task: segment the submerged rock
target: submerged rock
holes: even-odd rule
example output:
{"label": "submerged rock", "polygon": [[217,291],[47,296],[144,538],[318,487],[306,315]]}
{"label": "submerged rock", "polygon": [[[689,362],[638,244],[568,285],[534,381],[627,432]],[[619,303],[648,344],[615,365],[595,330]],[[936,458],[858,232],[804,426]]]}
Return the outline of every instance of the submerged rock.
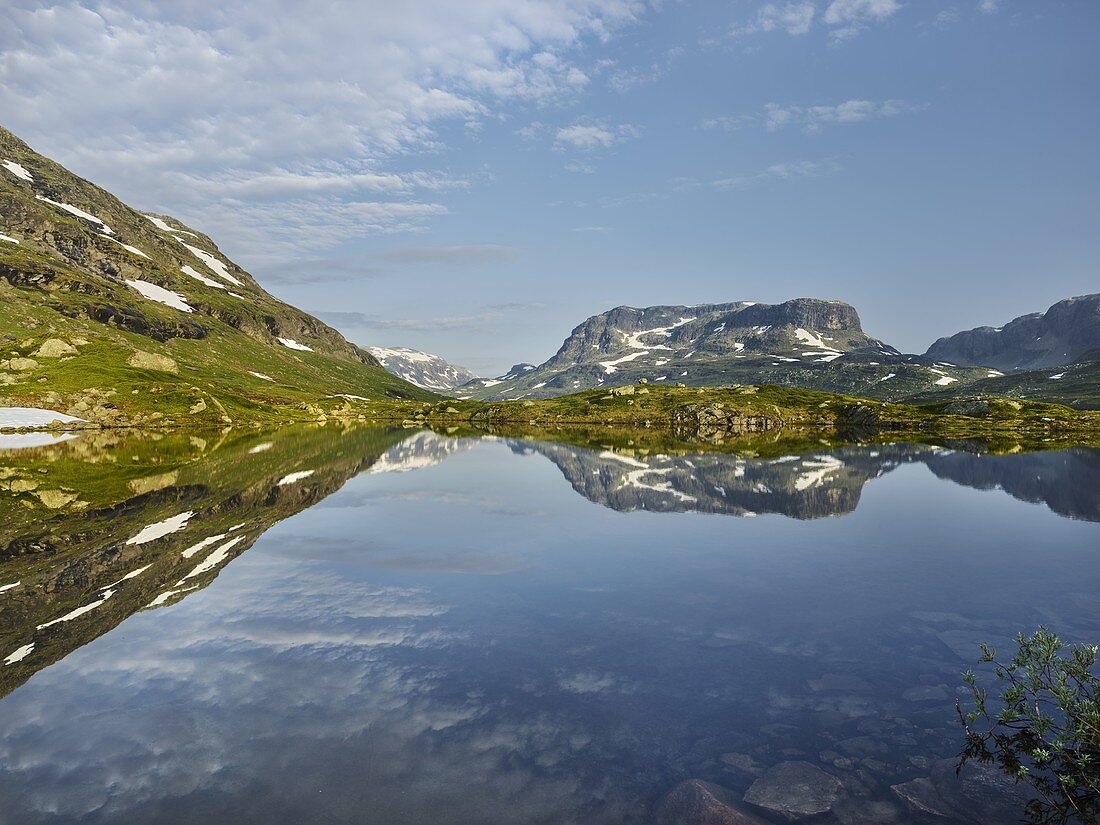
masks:
{"label": "submerged rock", "polygon": [[787,761],[774,766],[761,778],[755,781],[744,797],[744,801],[773,812],[787,819],[794,820],[828,812],[845,796],[844,788],[839,780],[811,763],[803,761]]}
{"label": "submerged rock", "polygon": [[729,790],[718,785],[698,779],[692,779],[682,783],[667,794],[657,810],[656,825],[767,825],[764,820],[744,809]]}

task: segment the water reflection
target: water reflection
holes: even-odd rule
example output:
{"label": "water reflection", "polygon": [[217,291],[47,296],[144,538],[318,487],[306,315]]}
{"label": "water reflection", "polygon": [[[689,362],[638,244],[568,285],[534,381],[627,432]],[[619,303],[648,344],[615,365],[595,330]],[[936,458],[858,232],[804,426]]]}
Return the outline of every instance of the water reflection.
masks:
{"label": "water reflection", "polygon": [[[1096,528],[1016,501],[1040,501],[1078,520],[1097,519],[1096,450],[996,457],[901,445],[832,449],[766,459],[721,454],[678,456],[517,440],[476,441],[443,435],[329,427],[218,439],[76,440],[6,462],[0,561],[0,594],[0,655],[33,643],[30,653],[0,670],[7,696],[0,704],[0,808],[12,821],[455,822],[676,822],[713,788],[760,822],[824,804],[819,816],[830,822],[924,822],[934,812],[966,821],[1011,822],[1021,799],[994,774],[977,772],[962,786],[952,776],[958,737],[951,717],[959,671],[976,657],[976,646],[1044,621],[1072,639],[1100,638]],[[676,517],[681,512],[790,516],[753,519]],[[820,789],[815,798],[792,796],[794,786]]]}

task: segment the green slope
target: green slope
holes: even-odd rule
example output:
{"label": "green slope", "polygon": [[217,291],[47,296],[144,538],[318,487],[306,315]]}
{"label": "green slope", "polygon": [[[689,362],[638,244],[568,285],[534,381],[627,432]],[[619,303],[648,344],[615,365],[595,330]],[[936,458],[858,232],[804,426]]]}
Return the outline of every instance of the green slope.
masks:
{"label": "green slope", "polygon": [[[109,424],[193,419],[201,424],[307,417],[308,406],[330,396],[348,394],[374,398],[431,399],[433,394],[389,374],[370,355],[315,318],[274,298],[248,273],[223,256],[210,238],[167,217],[145,215],[30,149],[9,132],[0,128],[0,344],[0,406],[41,406]],[[144,296],[140,289],[168,299],[168,304]]]}

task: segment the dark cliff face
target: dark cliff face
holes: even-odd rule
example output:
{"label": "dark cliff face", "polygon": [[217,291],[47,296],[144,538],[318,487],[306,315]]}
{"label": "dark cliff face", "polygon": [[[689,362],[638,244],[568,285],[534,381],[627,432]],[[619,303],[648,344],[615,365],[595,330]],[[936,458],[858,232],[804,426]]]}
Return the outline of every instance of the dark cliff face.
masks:
{"label": "dark cliff face", "polygon": [[1100,293],[1061,300],[1043,313],[1035,313],[1019,317],[999,328],[980,327],[937,340],[928,350],[928,357],[959,364],[979,364],[1003,370],[1030,369],[1058,366],[1073,363],[1087,352],[1100,346]]}

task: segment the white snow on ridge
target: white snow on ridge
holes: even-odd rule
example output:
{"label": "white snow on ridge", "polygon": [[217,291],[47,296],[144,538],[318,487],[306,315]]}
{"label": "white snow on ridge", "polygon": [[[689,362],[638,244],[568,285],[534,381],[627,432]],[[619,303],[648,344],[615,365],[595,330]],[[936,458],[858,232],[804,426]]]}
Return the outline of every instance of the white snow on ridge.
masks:
{"label": "white snow on ridge", "polygon": [[795,482],[796,490],[802,491],[822,484],[828,476],[845,466],[842,461],[832,456],[822,455],[815,456],[813,461],[802,461],[802,468],[809,468],[809,472],[803,473]]}
{"label": "white snow on ridge", "polygon": [[879,379],[879,382],[883,382],[891,379],[895,377],[896,377],[896,373],[890,373],[885,376]]}
{"label": "white snow on ridge", "polygon": [[47,426],[56,421],[63,423],[82,422],[82,419],[51,410],[38,408],[14,407],[0,407],[0,428],[18,429]]}
{"label": "white snow on ridge", "polygon": [[20,647],[14,651],[14,652],[4,659],[4,665],[10,665],[19,662],[32,652],[35,646],[34,642]]}
{"label": "white snow on ridge", "polygon": [[24,167],[18,163],[10,160],[5,160],[1,165],[9,171],[14,176],[31,183],[34,179],[32,174]]}
{"label": "white snow on ridge", "polygon": [[196,514],[192,511],[186,511],[145,527],[125,543],[129,545],[138,545],[150,542],[172,533],[184,529],[191,518]]}
{"label": "white snow on ridge", "polygon": [[54,201],[41,195],[36,195],[36,199],[46,202],[83,219],[90,221],[99,225],[102,232],[109,234],[113,234],[113,230],[103,221],[97,217],[74,206],[66,203]]}
{"label": "white snow on ridge", "polygon": [[314,351],[311,347],[288,338],[278,337],[277,339],[279,343],[288,348],[301,351]]}
{"label": "white snow on ridge", "polygon": [[1048,377],[1048,380],[1058,380],[1064,377],[1065,373],[1063,372]]}
{"label": "white snow on ridge", "polygon": [[193,308],[187,303],[183,296],[152,283],[141,280],[126,279],[125,283],[140,293],[143,297],[187,313],[193,312]]}
{"label": "white snow on ridge", "polygon": [[180,268],[182,272],[192,278],[210,287],[223,290],[227,289],[224,285],[205,276],[198,272],[189,265],[185,265]]}
{"label": "white snow on ridge", "polygon": [[300,481],[313,475],[315,471],[313,470],[307,470],[305,471],[300,471],[289,474],[282,478],[277,484],[277,486],[286,486]]}
{"label": "white snow on ridge", "polygon": [[182,245],[198,258],[212,271],[220,277],[238,286],[243,286],[244,284],[230,273],[224,263],[216,257],[210,253],[179,240]]}
{"label": "white snow on ridge", "polygon": [[228,552],[239,543],[244,540],[245,536],[239,536],[227,542],[219,547],[182,579],[180,583],[210,570],[224,562],[228,556]]}
{"label": "white snow on ridge", "polygon": [[169,225],[164,221],[156,216],[145,214],[144,216],[156,226],[157,228],[168,232],[189,235],[196,237],[195,233],[185,230],[175,228]]}
{"label": "white snow on ridge", "polygon": [[[627,355],[615,360],[598,362],[604,369],[606,374],[615,373],[617,365],[631,361],[639,357],[645,356],[649,354],[649,350],[640,350]],[[669,347],[659,347],[665,349]]]}
{"label": "white snow on ridge", "polygon": [[75,609],[59,618],[37,626],[38,631],[56,624],[71,621],[99,607],[114,595],[114,590],[107,589],[102,592],[99,600]]}
{"label": "white snow on ridge", "polygon": [[19,244],[20,242],[19,240],[13,237],[0,233],[0,240],[6,241],[12,243]]}
{"label": "white snow on ridge", "polygon": [[141,250],[133,246],[124,243],[116,238],[108,236],[104,236],[118,244],[128,251],[143,258],[149,259],[149,256]]}

